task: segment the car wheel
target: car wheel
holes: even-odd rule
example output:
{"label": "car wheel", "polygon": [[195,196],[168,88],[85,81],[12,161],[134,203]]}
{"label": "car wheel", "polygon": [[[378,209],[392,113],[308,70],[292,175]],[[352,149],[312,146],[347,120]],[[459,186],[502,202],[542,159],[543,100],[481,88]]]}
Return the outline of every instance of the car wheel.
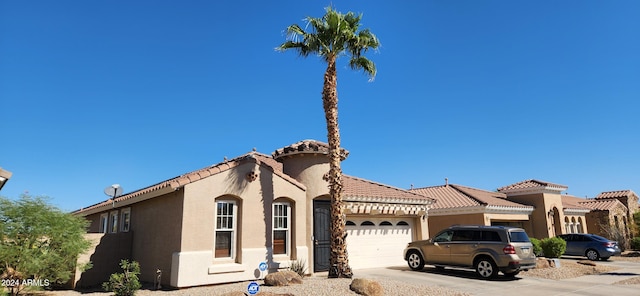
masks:
{"label": "car wheel", "polygon": [[512,278],[519,274],[520,272],[520,270],[513,272],[506,272],[504,273],[506,277]]}
{"label": "car wheel", "polygon": [[424,260],[418,251],[410,251],[407,257],[408,266],[409,266],[411,270],[418,271],[423,269],[425,264]]}
{"label": "car wheel", "polygon": [[600,257],[597,251],[593,249],[590,249],[586,251],[586,254],[585,254],[588,259],[594,261],[598,260]]}
{"label": "car wheel", "polygon": [[484,279],[489,279],[497,277],[498,269],[496,265],[491,258],[487,257],[480,257],[475,263],[475,268],[478,275]]}

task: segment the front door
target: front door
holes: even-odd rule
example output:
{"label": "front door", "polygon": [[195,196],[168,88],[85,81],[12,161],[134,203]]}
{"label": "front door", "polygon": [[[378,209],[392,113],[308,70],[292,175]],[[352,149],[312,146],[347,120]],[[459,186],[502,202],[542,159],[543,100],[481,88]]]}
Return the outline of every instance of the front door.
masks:
{"label": "front door", "polygon": [[328,271],[330,266],[330,201],[316,200],[313,205],[314,211],[313,217],[314,225],[314,229],[313,234],[314,238],[313,242],[314,252],[314,272]]}

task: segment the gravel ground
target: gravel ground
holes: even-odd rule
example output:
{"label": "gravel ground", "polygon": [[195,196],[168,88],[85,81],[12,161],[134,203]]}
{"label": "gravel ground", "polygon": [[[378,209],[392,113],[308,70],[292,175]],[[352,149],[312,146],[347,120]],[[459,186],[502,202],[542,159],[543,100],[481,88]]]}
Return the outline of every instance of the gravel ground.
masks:
{"label": "gravel ground", "polygon": [[[326,296],[359,295],[349,289],[352,279],[328,279],[324,277],[306,277],[303,284],[280,287],[260,286],[260,292],[270,292],[276,294],[283,294],[288,293],[303,296],[309,295]],[[249,281],[237,283],[198,287],[176,290],[164,291],[140,290],[135,294],[138,296],[182,296],[186,295],[191,296],[210,296],[223,295],[227,293],[237,291],[242,292],[246,292]],[[381,279],[376,281],[380,283],[385,290],[385,295],[432,295],[455,296],[465,296],[470,294],[436,286],[420,285],[409,285],[405,283],[397,281]],[[112,295],[111,293],[99,292],[86,292],[82,293],[75,291],[54,291],[45,293],[46,296],[101,296]],[[262,284],[262,280],[257,282]]]}
{"label": "gravel ground", "polygon": [[[351,279],[328,279],[324,277],[306,277],[303,284],[284,287],[277,287],[261,286],[259,291],[283,294],[288,293],[295,295],[328,295],[332,296],[357,295],[349,289]],[[526,272],[522,272],[517,276],[528,277],[536,277],[556,280],[572,278],[585,275],[597,274],[612,271],[616,269],[596,262],[596,266],[579,264],[576,259],[561,259],[561,268],[538,268]],[[238,283],[199,287],[167,291],[140,290],[136,295],[141,296],[178,296],[187,295],[192,296],[209,295],[214,296],[236,291],[245,292],[249,282]],[[453,296],[470,294],[436,286],[422,285],[411,285],[397,281],[382,279],[377,280],[385,288],[385,295],[438,295]],[[56,291],[44,293],[48,296],[101,296],[112,295],[111,293],[99,292]],[[611,257],[610,261],[629,261],[640,262],[640,252],[633,253],[625,252],[624,256]],[[615,283],[622,285],[640,285],[640,276]]]}

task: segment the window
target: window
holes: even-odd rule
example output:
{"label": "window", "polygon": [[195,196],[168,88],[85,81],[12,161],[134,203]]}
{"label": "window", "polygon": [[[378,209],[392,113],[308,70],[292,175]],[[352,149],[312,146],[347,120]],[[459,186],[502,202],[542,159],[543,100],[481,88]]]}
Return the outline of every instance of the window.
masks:
{"label": "window", "polygon": [[291,209],[289,203],[273,203],[273,254],[289,254],[290,230],[290,225]]}
{"label": "window", "polygon": [[237,211],[235,202],[227,200],[216,201],[217,210],[216,211],[215,243],[215,258],[234,258],[235,252],[234,253],[235,243],[235,230]]}
{"label": "window", "polygon": [[365,221],[360,224],[362,226],[375,226],[375,224],[373,222],[369,221]]}
{"label": "window", "polygon": [[356,224],[352,221],[346,221],[346,226],[356,226]]}
{"label": "window", "polygon": [[397,223],[397,226],[408,226],[408,223],[404,221],[401,221]]}
{"label": "window", "polygon": [[387,221],[382,221],[380,224],[380,226],[392,226],[392,223],[391,223]]}
{"label": "window", "polygon": [[130,228],[131,210],[130,208],[126,208],[121,211],[121,231],[124,232],[128,232]]}
{"label": "window", "polygon": [[108,215],[109,214],[105,213],[100,216],[100,225],[99,232],[102,233],[107,233],[108,229],[108,224],[109,220]]}
{"label": "window", "polygon": [[110,232],[112,233],[116,233],[118,230],[118,212],[116,211],[114,211],[110,213]]}

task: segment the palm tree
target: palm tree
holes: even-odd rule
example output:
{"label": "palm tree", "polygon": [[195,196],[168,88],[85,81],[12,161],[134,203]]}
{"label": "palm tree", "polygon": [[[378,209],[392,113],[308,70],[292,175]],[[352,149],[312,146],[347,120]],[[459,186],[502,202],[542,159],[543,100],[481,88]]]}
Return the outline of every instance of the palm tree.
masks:
{"label": "palm tree", "polygon": [[[337,87],[337,80],[336,61],[339,56],[346,55],[350,56],[349,65],[353,70],[363,70],[372,80],[376,74],[375,64],[362,55],[370,49],[377,49],[379,45],[378,38],[367,29],[359,30],[361,16],[350,12],[343,14],[327,6],[325,15],[321,18],[306,17],[307,26],[303,29],[295,23],[287,28],[287,41],[280,45],[276,50],[284,51],[292,49],[305,58],[311,54],[321,56],[327,63],[322,94],[323,105],[327,127],[329,150],[330,169],[328,174],[329,192],[331,199],[331,245],[329,278],[352,278],[352,273],[348,260],[345,240],[346,236],[344,211],[342,198],[341,163],[340,135],[338,126]],[[307,27],[311,31],[306,31]]]}

